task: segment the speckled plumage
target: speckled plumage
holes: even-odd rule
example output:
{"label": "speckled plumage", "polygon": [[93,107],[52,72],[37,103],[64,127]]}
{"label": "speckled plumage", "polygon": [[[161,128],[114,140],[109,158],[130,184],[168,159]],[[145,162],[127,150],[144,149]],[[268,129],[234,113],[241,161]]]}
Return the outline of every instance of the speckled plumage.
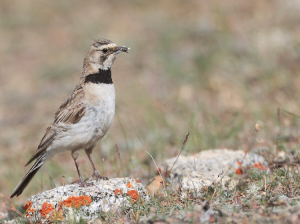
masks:
{"label": "speckled plumage", "polygon": [[[71,95],[67,99],[59,108],[51,125],[47,128],[46,132],[39,145],[36,152],[31,158],[26,165],[27,165],[36,159],[36,161],[14,191],[11,196],[20,195],[38,170],[45,162],[50,159],[56,154],[66,151],[70,151],[75,162],[81,183],[84,184],[79,172],[76,160],[78,157],[78,150],[85,150],[92,164],[94,172],[94,176],[103,178],[97,172],[91,159],[90,155],[97,141],[103,138],[109,129],[112,123],[115,111],[115,91],[113,83],[105,76],[110,75],[110,69],[118,53],[123,52],[128,52],[128,48],[124,47],[118,47],[112,41],[105,39],[98,39],[93,42],[84,60],[83,71],[79,81]],[[97,78],[97,82],[92,81],[88,78],[91,74]]]}

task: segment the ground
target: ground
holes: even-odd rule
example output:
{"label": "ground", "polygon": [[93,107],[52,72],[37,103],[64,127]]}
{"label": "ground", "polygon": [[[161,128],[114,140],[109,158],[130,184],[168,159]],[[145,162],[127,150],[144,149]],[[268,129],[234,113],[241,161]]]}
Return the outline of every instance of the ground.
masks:
{"label": "ground", "polygon": [[[109,38],[118,44],[131,47],[130,54],[119,55],[112,69],[113,79],[116,90],[116,116],[106,139],[97,145],[92,155],[100,173],[110,178],[126,176],[140,179],[146,186],[158,172],[147,150],[158,164],[178,154],[187,131],[191,134],[182,154],[193,154],[207,149],[220,148],[249,151],[261,148],[268,149],[267,157],[270,163],[270,172],[253,167],[234,177],[239,183],[234,191],[225,196],[220,188],[215,193],[208,190],[206,197],[179,203],[176,194],[168,199],[163,194],[154,198],[152,205],[142,209],[134,208],[133,213],[125,215],[133,221],[137,211],[143,210],[148,217],[168,221],[170,212],[179,218],[187,216],[186,221],[192,223],[204,201],[210,201],[210,208],[222,211],[223,216],[217,213],[218,221],[243,220],[250,222],[297,222],[298,184],[299,118],[288,113],[299,114],[300,76],[300,58],[299,1],[233,1],[148,1],[77,1],[63,2],[46,1],[36,2],[31,0],[17,1],[3,0],[0,4],[0,178],[0,190],[4,213],[11,202],[17,207],[24,204],[30,196],[77,179],[75,166],[69,152],[58,155],[46,163],[20,197],[10,201],[9,196],[28,168],[23,167],[35,151],[56,110],[72,91],[80,76],[83,58],[93,38]],[[84,153],[79,158],[79,167],[87,178],[93,171]],[[115,150],[117,144],[119,149],[120,160]],[[256,123],[259,131],[255,130]]]}

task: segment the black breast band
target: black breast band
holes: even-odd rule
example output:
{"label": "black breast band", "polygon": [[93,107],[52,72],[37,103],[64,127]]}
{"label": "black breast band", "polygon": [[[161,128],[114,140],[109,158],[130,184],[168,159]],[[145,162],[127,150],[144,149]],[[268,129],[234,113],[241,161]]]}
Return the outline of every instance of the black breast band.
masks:
{"label": "black breast band", "polygon": [[98,73],[90,74],[85,77],[85,83],[93,83],[98,84],[102,83],[107,84],[112,84],[111,71],[110,69],[106,70],[103,70],[99,69]]}

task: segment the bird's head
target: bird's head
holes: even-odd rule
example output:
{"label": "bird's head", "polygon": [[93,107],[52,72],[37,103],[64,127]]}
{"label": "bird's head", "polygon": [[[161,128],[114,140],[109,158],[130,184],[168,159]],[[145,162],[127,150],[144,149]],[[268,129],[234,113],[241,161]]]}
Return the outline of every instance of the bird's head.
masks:
{"label": "bird's head", "polygon": [[89,72],[94,72],[99,70],[99,69],[103,70],[107,70],[110,69],[114,62],[118,53],[124,52],[128,53],[130,48],[122,47],[117,46],[116,44],[109,40],[101,38],[93,41],[85,58],[84,65],[89,67],[88,70],[93,70]]}

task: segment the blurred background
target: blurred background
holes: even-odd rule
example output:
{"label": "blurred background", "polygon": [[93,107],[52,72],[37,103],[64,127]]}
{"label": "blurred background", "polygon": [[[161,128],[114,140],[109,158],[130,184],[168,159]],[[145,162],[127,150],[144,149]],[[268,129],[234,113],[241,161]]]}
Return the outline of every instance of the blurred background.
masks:
{"label": "blurred background", "polygon": [[[183,154],[193,153],[212,148],[246,149],[249,135],[253,134],[255,123],[261,127],[254,147],[273,148],[274,138],[280,134],[288,139],[298,136],[299,119],[283,112],[282,109],[299,114],[300,76],[300,1],[264,1],[260,0],[248,1],[219,1],[215,0],[207,1],[192,0],[188,1],[140,1],[136,0],[120,1],[41,1],[25,0],[21,1],[1,0],[0,8],[0,192],[7,199],[29,167],[23,167],[34,153],[47,127],[52,121],[56,110],[72,91],[80,78],[83,59],[93,39],[107,38],[122,46],[131,46],[130,54],[120,54],[112,69],[113,79],[116,90],[116,116],[106,139],[98,143],[93,155],[98,171],[109,178],[125,176],[142,179],[155,174],[155,167],[146,150],[152,155],[157,163],[177,155],[187,132],[190,131],[190,136]],[[77,179],[77,173],[69,152],[57,155],[44,165],[24,192],[15,202],[24,202],[30,196]],[[91,176],[92,170],[85,153],[81,153],[79,160],[80,169],[85,177]],[[115,149],[116,143],[119,149],[123,170]]]}

